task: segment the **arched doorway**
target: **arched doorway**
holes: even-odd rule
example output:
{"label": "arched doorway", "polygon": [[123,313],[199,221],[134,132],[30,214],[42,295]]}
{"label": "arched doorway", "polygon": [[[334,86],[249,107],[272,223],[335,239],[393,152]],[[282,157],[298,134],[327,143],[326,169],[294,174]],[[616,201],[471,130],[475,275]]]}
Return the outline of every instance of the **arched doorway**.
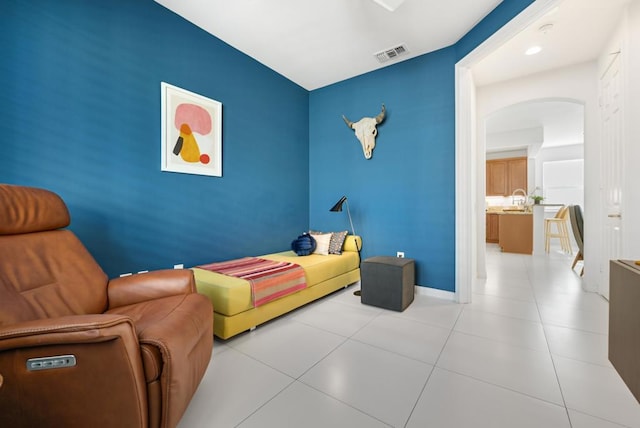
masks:
{"label": "arched doorway", "polygon": [[[495,104],[477,105],[477,99],[482,97],[483,88],[476,88],[471,69],[477,63],[560,4],[561,0],[537,0],[477,48],[456,64],[456,294],[456,301],[471,302],[471,291],[478,275],[478,260],[477,249],[482,243],[478,242],[478,227],[484,228],[484,146],[478,146],[477,120],[502,107],[537,98],[557,98],[583,101],[585,108],[585,168],[598,171],[598,137],[599,133],[597,84],[592,77],[597,74],[595,64],[584,63],[556,70],[551,73],[540,73],[529,80],[526,91],[506,85],[502,87],[501,95],[494,98]],[[585,192],[592,195],[598,192],[598,174],[591,174],[585,185]],[[586,288],[594,292],[597,287],[597,278],[591,278],[585,273]],[[597,211],[597,198],[587,199],[585,210],[591,203],[593,211]],[[600,254],[595,247],[592,254],[597,263]],[[591,230],[597,236],[600,230],[594,226]],[[589,83],[580,84],[589,78]],[[597,245],[597,238],[591,241]]]}
{"label": "arched doorway", "polygon": [[[536,193],[545,197],[548,204],[577,204],[584,207],[584,181],[581,175],[578,186],[575,177],[569,175],[572,171],[567,170],[566,187],[550,182],[545,183],[543,171],[546,165],[550,168],[559,162],[567,162],[567,166],[574,162],[584,163],[585,106],[581,100],[556,98],[532,99],[502,106],[499,101],[490,102],[493,97],[492,91],[484,91],[478,94],[477,106],[493,105],[498,109],[489,113],[480,109],[477,131],[478,157],[478,176],[485,174],[482,165],[483,159],[495,159],[515,157],[527,157],[527,194]],[[485,232],[482,219],[477,228],[478,276],[482,278],[486,277]],[[485,205],[493,207],[511,204],[509,198],[485,196],[484,189],[478,188],[478,196],[485,199]],[[544,255],[539,244],[543,242],[542,230],[535,230],[534,243],[534,255]],[[520,86],[525,97],[527,81],[523,80]]]}

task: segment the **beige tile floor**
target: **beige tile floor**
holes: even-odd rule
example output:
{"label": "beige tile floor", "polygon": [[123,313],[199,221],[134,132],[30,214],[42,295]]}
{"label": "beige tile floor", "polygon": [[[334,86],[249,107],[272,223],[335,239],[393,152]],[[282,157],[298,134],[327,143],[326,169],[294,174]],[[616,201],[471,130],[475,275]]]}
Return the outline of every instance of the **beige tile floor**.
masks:
{"label": "beige tile floor", "polygon": [[307,427],[440,427],[541,428],[566,427],[583,428],[640,427],[640,407],[607,359],[608,302],[600,296],[582,291],[580,277],[570,269],[572,258],[554,250],[551,254],[537,257],[500,253],[494,245],[487,246],[488,278],[475,288],[472,304],[463,305],[418,293],[412,305],[401,313],[363,305],[353,293],[355,285],[230,340],[216,341],[211,364],[179,427],[258,427],[262,428]]}

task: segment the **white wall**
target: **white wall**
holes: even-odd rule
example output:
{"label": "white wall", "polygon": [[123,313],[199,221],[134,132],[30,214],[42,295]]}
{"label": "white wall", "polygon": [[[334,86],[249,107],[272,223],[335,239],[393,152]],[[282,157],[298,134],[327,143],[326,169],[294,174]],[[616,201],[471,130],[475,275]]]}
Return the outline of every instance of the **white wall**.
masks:
{"label": "white wall", "polygon": [[[599,167],[599,124],[598,120],[597,69],[597,62],[589,62],[481,87],[477,88],[477,107],[478,176],[477,195],[485,195],[485,160],[486,140],[485,118],[500,109],[518,103],[534,100],[562,100],[580,102],[585,106],[585,141],[584,148],[585,170],[585,205],[584,210],[585,232],[585,263],[597,266],[599,261],[598,236],[592,236],[591,231],[600,230],[592,223],[598,219],[588,213],[598,211]],[[479,213],[477,220],[478,234],[477,248],[478,256],[478,276],[486,276],[485,267],[485,226],[484,213]],[[588,290],[597,290],[598,275],[585,269],[585,283]]]}
{"label": "white wall", "polygon": [[559,146],[555,147],[543,148],[539,151],[536,157],[535,168],[535,186],[542,188],[543,178],[543,166],[544,162],[568,160],[584,159],[584,144],[572,144],[574,145]]}
{"label": "white wall", "polygon": [[[640,192],[637,187],[640,182],[640,22],[640,0],[633,0],[627,6],[616,30],[611,36],[609,41],[602,51],[598,61],[598,78],[603,75],[611,63],[613,53],[620,52],[620,70],[622,78],[621,89],[621,102],[623,118],[623,133],[622,137],[623,155],[622,178],[621,245],[619,257],[625,259],[640,259],[640,225],[638,221],[640,217]],[[604,252],[599,255],[602,273],[599,290],[603,295],[608,296],[608,269],[606,265],[608,257],[614,257]],[[599,195],[601,199],[599,217],[599,234],[603,234],[607,215],[603,195]]]}
{"label": "white wall", "polygon": [[526,148],[533,144],[542,144],[544,140],[544,128],[540,125],[539,127],[496,133],[487,134],[486,138],[487,152],[502,151],[512,150],[514,147],[519,148]]}
{"label": "white wall", "polygon": [[506,151],[488,152],[486,154],[486,160],[492,160],[510,158],[521,157],[525,157],[529,154],[525,148],[520,150],[510,150]]}
{"label": "white wall", "polygon": [[626,128],[625,133],[625,163],[624,180],[625,196],[623,219],[623,228],[626,238],[623,244],[623,257],[632,259],[640,260],[640,190],[638,186],[640,182],[640,0],[635,0],[630,3],[628,11],[627,22],[626,70],[627,83],[626,81],[625,108],[626,112],[625,117]]}
{"label": "white wall", "polygon": [[[584,208],[584,161],[581,159],[569,159],[571,160],[548,161],[542,162],[543,176],[543,194],[545,198],[545,203],[551,204],[578,205]],[[554,211],[558,211],[556,206]]]}

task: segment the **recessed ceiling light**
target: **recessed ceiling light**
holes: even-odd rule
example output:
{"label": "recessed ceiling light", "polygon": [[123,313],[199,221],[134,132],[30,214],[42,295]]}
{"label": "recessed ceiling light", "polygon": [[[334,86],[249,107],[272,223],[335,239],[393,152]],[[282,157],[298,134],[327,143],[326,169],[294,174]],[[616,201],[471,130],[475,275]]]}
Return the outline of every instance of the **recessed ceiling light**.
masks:
{"label": "recessed ceiling light", "polygon": [[525,55],[534,55],[540,52],[543,49],[539,46],[532,46],[526,50]]}

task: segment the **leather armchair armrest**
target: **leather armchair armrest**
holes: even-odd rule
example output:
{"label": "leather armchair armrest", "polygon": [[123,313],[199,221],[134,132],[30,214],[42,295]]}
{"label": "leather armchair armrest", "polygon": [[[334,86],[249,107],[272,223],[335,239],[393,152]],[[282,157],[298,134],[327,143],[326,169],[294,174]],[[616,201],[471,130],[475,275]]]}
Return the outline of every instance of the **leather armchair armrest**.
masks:
{"label": "leather armchair armrest", "polygon": [[189,269],[177,269],[175,270],[167,269],[117,278],[110,280],[108,286],[108,290],[109,309],[135,304],[150,300],[177,295],[191,294],[196,292],[195,282],[193,272]]}
{"label": "leather armchair armrest", "polygon": [[65,343],[85,343],[98,342],[116,336],[129,336],[135,340],[137,347],[137,338],[132,320],[128,316],[105,314],[92,314],[33,320],[10,325],[0,326],[0,351],[10,349],[51,344],[57,345]]}

